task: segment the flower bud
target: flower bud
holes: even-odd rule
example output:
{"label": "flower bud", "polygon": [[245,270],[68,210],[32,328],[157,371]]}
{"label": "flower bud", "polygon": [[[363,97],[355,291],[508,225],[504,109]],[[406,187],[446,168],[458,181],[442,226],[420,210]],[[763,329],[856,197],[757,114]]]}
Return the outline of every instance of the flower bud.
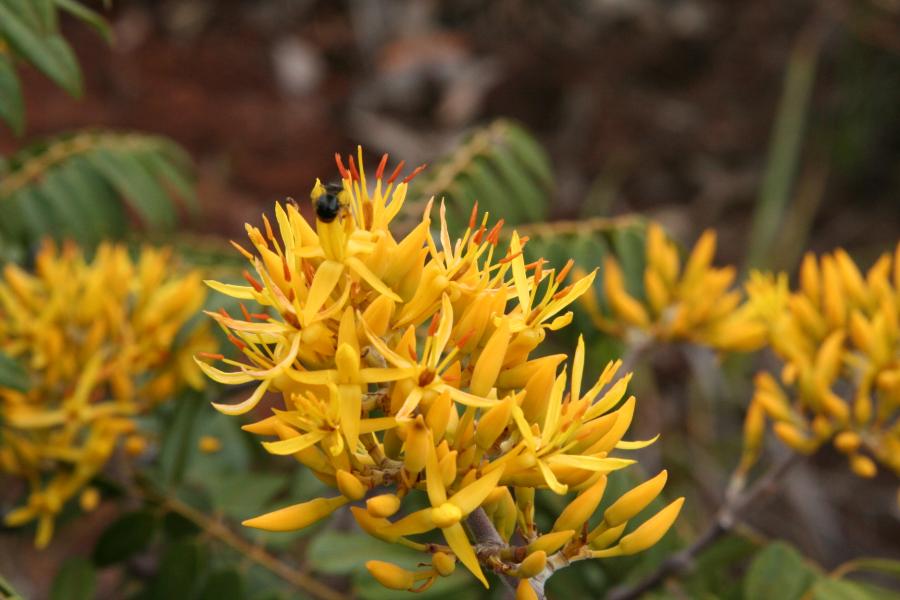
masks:
{"label": "flower bud", "polygon": [[667,471],[663,470],[656,476],[625,493],[604,511],[604,521],[610,526],[618,525],[627,521],[639,513],[657,497],[665,485],[667,478]]}
{"label": "flower bud", "polygon": [[599,478],[596,482],[577,496],[563,511],[557,519],[553,526],[553,531],[579,530],[582,526],[593,515],[603,496],[608,478],[604,476]]}
{"label": "flower bud", "polygon": [[100,493],[96,487],[91,486],[84,489],[80,495],[79,502],[82,511],[87,512],[91,512],[99,505],[100,499]]}
{"label": "flower bud", "polygon": [[395,590],[407,590],[413,586],[415,581],[415,574],[391,563],[375,560],[366,561],[366,568],[379,583],[387,588]]}
{"label": "flower bud", "polygon": [[530,583],[527,579],[522,579],[519,583],[516,590],[515,600],[538,600],[538,597]]}
{"label": "flower bud", "polygon": [[773,432],[787,445],[798,452],[804,454],[810,454],[816,450],[817,443],[803,433],[795,426],[785,422],[778,422],[773,425]]}
{"label": "flower bud", "polygon": [[679,514],[684,501],[683,497],[675,500],[641,525],[634,531],[621,539],[617,547],[621,549],[623,555],[633,554],[649,548],[657,543],[669,529]]}
{"label": "flower bud", "polygon": [[435,525],[440,528],[445,528],[460,522],[463,516],[461,511],[456,505],[446,502],[432,510],[432,519]]}
{"label": "flower bud", "polygon": [[598,550],[607,548],[620,539],[627,525],[627,522],[613,527],[607,527],[606,522],[602,522],[597,527],[588,534],[588,540],[591,547]]}
{"label": "flower bud", "polygon": [[399,509],[401,505],[401,500],[396,494],[383,494],[368,499],[366,502],[366,509],[369,514],[375,517],[382,518],[386,518],[395,514]]}
{"label": "flower bud", "polygon": [[834,440],[834,445],[840,452],[848,454],[854,453],[861,446],[861,439],[857,433],[847,430],[849,431],[843,431],[836,436]]}
{"label": "flower bud", "polygon": [[342,495],[353,501],[362,499],[366,495],[367,488],[358,478],[349,472],[344,470],[338,470],[336,474],[336,480],[337,486]]}
{"label": "flower bud", "polygon": [[868,457],[862,454],[855,454],[850,457],[850,466],[853,472],[860,477],[867,478],[873,478],[877,473],[877,468],[874,462]]}
{"label": "flower bud", "polygon": [[422,471],[425,465],[426,459],[431,447],[431,442],[428,429],[423,418],[420,414],[407,428],[407,435],[404,448],[404,466],[411,474],[417,474]]}
{"label": "flower bud", "polygon": [[452,555],[441,552],[435,552],[432,557],[432,565],[441,576],[449,576],[455,571],[456,563],[456,558]]}
{"label": "flower bud", "polygon": [[198,447],[201,452],[209,454],[215,453],[221,450],[222,445],[220,439],[214,436],[208,435],[203,435],[198,442]]}
{"label": "flower bud", "polygon": [[528,553],[539,551],[543,551],[546,553],[551,554],[555,552],[571,540],[575,533],[574,529],[547,533],[539,537],[527,546]]}
{"label": "flower bud", "polygon": [[292,531],[304,528],[322,519],[347,502],[347,498],[340,496],[330,498],[318,498],[302,503],[277,510],[242,522],[244,526],[271,531]]}
{"label": "flower bud", "polygon": [[535,551],[527,556],[520,564],[515,574],[522,579],[527,579],[535,576],[543,571],[546,565],[547,556],[544,551]]}
{"label": "flower bud", "polygon": [[476,426],[475,437],[476,445],[480,448],[484,450],[490,449],[494,442],[498,439],[509,423],[513,404],[515,401],[513,396],[508,396],[506,399],[487,410],[478,421]]}

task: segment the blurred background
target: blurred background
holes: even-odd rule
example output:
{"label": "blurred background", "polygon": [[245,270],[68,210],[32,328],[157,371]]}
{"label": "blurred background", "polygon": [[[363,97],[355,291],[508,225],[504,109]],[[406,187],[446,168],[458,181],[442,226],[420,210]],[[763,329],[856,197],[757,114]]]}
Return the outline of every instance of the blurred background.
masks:
{"label": "blurred background", "polygon": [[[900,226],[900,2],[893,0],[715,2],[702,0],[453,1],[168,0],[114,2],[112,50],[86,26],[69,23],[63,28],[83,66],[86,84],[83,101],[74,102],[39,73],[24,72],[30,135],[34,136],[89,125],[162,133],[183,145],[197,162],[203,217],[187,225],[197,232],[238,235],[244,223],[286,196],[305,197],[315,177],[333,177],[332,153],[350,151],[360,142],[372,156],[388,151],[396,159],[430,163],[449,151],[470,128],[504,116],[523,123],[549,152],[555,173],[551,219],[634,212],[661,219],[675,235],[691,242],[705,226],[719,229],[723,260],[738,261],[746,257],[755,208],[763,201],[787,208],[773,214],[784,224],[779,241],[788,257],[779,265],[789,267],[799,248],[828,249],[841,244],[870,257],[894,241]],[[0,151],[9,152],[18,142],[6,131],[0,134]]]}
{"label": "blurred background", "polygon": [[[111,47],[85,24],[63,18],[62,31],[76,53],[84,76],[84,96],[76,102],[31,66],[20,69],[30,140],[88,126],[165,135],[182,146],[193,160],[199,211],[183,211],[179,232],[188,247],[221,246],[222,239],[243,237],[243,226],[287,196],[305,200],[316,177],[335,179],[334,152],[346,154],[362,144],[371,166],[384,151],[411,166],[423,162],[445,165],[481,135],[504,138],[512,128],[532,138],[550,169],[537,177],[547,196],[539,220],[573,222],[635,214],[661,221],[674,237],[689,247],[705,227],[719,232],[718,262],[794,270],[803,252],[845,247],[863,267],[895,246],[900,233],[900,0],[853,0],[724,2],[709,0],[513,0],[479,1],[378,0],[318,1],[298,0],[117,0],[110,11],[98,10],[109,17],[114,38]],[[635,436],[642,439],[665,429],[661,448],[648,451],[648,470],[665,463],[677,473],[672,491],[690,494],[684,536],[688,541],[718,504],[727,473],[739,453],[740,419],[751,389],[747,381],[729,386],[681,354],[663,352],[653,360],[658,378],[636,384],[645,409]],[[874,482],[861,482],[846,471],[842,458],[828,451],[793,476],[778,506],[755,524],[766,534],[788,537],[813,559],[831,567],[860,554],[900,556],[900,531],[895,506],[896,480],[886,474]],[[56,550],[37,556],[26,539],[5,542],[4,570],[23,568],[11,549],[28,556],[29,572],[19,580],[38,579],[118,514],[102,511],[62,532]],[[346,589],[346,573],[360,567],[366,556],[348,540],[331,537],[307,554],[317,568]],[[447,187],[458,174],[451,170],[448,181],[438,181],[444,171],[427,172],[418,191],[445,193],[467,207],[479,194],[464,186]],[[246,480],[229,480],[216,492],[235,521],[253,510],[239,498]],[[599,589],[599,575],[585,567],[558,584],[580,590]],[[23,140],[0,127],[0,155],[11,155],[23,146]],[[196,437],[210,429],[228,439],[223,423],[214,419],[190,434]],[[742,545],[720,551],[723,564],[748,552]],[[191,467],[196,481],[208,474],[208,457]],[[750,368],[738,358],[723,371],[746,373]],[[314,484],[298,476],[290,485],[292,492]],[[271,498],[284,479],[268,481]],[[713,407],[709,399],[725,395],[724,405]],[[239,461],[250,462],[251,451],[244,447]]]}

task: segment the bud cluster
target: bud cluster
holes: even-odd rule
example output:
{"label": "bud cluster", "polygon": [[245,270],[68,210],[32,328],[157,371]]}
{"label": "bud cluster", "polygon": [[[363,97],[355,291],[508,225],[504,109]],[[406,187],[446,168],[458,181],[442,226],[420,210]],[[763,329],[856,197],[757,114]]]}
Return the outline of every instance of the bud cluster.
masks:
{"label": "bud cluster", "polygon": [[737,274],[733,266],[719,268],[712,266],[716,245],[716,234],[710,230],[704,232],[683,265],[676,244],[667,238],[661,226],[651,222],[648,226],[645,253],[646,265],[643,275],[643,300],[627,289],[623,271],[615,257],[607,257],[604,264],[603,287],[609,314],[604,314],[600,301],[592,291],[582,296],[582,302],[598,329],[612,335],[625,338],[647,336],[660,341],[688,341],[724,351],[750,351],[758,349],[765,341],[766,328],[756,317],[754,310],[745,303],[741,291],[732,288]]}
{"label": "bud cluster", "polygon": [[136,433],[134,417],[172,396],[183,386],[202,387],[205,381],[191,358],[195,351],[212,343],[207,327],[181,331],[203,303],[206,292],[197,273],[173,277],[170,252],[144,248],[135,262],[123,246],[101,245],[89,262],[77,248],[67,244],[60,250],[47,242],[36,256],[34,275],[9,263],[0,278],[0,350],[23,366],[29,382],[25,391],[0,386],[0,470],[27,481],[31,491],[26,504],[6,514],[5,523],[11,527],[38,519],[36,544],[43,547],[51,538],[54,519],[68,500],[84,489],[81,505],[87,510],[97,504],[97,492],[84,486],[105,466],[120,439],[127,435],[126,448],[141,450],[145,443]]}
{"label": "bud cluster", "polygon": [[[622,496],[592,522],[605,490],[608,474],[636,462],[616,455],[653,442],[623,441],[634,414],[635,398],[624,398],[629,377],[616,378],[619,362],[610,364],[593,384],[583,387],[585,347],[580,340],[568,368],[566,355],[534,355],[548,332],[568,325],[573,315],[566,309],[593,284],[593,273],[566,285],[571,263],[558,271],[546,268],[544,259],[526,264],[522,253],[527,240],[512,232],[504,249],[500,242],[502,221],[492,224],[474,208],[467,229],[458,237],[450,236],[441,204],[439,222],[432,223],[430,202],[419,224],[401,239],[395,239],[388,226],[401,209],[412,174],[400,180],[402,165],[386,177],[384,156],[372,181],[367,179],[360,152],[358,161],[337,159],[342,181],[339,187],[317,183],[311,195],[317,218],[310,224],[295,204],[276,205],[274,226],[264,217],[264,229],[246,226],[253,252],[236,245],[255,271],[245,272],[246,286],[208,282],[213,289],[257,306],[242,306],[242,314],[209,313],[228,334],[239,358],[218,357],[224,368],[199,361],[209,377],[225,384],[252,384],[255,390],[239,404],[217,404],[222,413],[237,415],[255,411],[260,419],[243,428],[271,439],[262,443],[271,454],[292,456],[338,492],[247,520],[244,525],[274,531],[293,530],[308,526],[347,504],[360,527],[373,536],[431,554],[423,569],[414,572],[373,559],[367,566],[375,578],[391,589],[422,590],[453,571],[458,561],[487,586],[483,569],[524,580],[545,578],[555,569],[574,560],[634,554],[654,545],[674,522],[684,499],[678,499],[626,534],[626,527],[660,494],[666,479],[665,471]],[[535,493],[577,494],[547,532],[535,524]],[[498,535],[492,542],[479,537],[471,520],[487,520]],[[412,495],[427,497],[427,508],[411,511]],[[439,529],[443,538],[419,538]]]}
{"label": "bud cluster", "polygon": [[858,476],[871,477],[877,473],[876,461],[900,475],[900,289],[900,243],[894,255],[885,254],[863,275],[848,254],[841,249],[818,258],[808,253],[801,264],[798,289],[789,293],[778,290],[787,286],[786,276],[772,277],[755,276],[748,285],[750,303],[764,307],[756,312],[765,317],[770,345],[783,364],[779,380],[767,373],[757,374],[754,393],[745,424],[745,469],[754,462],[764,434],[765,420],[772,420],[774,433],[797,452],[811,453],[830,440],[836,449],[847,455],[852,469]]}

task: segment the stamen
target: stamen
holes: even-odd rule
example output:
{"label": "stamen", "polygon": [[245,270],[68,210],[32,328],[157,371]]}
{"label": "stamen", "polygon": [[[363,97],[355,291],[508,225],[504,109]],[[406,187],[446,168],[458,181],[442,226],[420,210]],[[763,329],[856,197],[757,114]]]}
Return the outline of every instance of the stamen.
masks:
{"label": "stamen", "polygon": [[352,155],[348,157],[349,162],[349,166],[353,181],[360,181],[360,177],[353,157]]}
{"label": "stamen", "polygon": [[346,168],[343,165],[341,157],[339,153],[335,153],[335,160],[339,171],[341,175],[342,179],[350,179],[350,175]]}
{"label": "stamen", "polygon": [[203,358],[210,360],[223,360],[225,355],[217,353],[198,352],[197,355],[198,357]]}
{"label": "stamen", "polygon": [[411,173],[406,177],[402,180],[402,183],[408,183],[416,176],[426,168],[427,164],[423,163],[414,169],[412,173]]}
{"label": "stamen", "polygon": [[566,264],[559,272],[557,276],[557,281],[563,281],[570,271],[574,265],[574,259],[569,259]]}
{"label": "stamen", "polygon": [[232,240],[230,240],[231,245],[241,253],[247,259],[252,261],[254,257],[250,252],[245,249],[238,243]]}
{"label": "stamen", "polygon": [[382,179],[383,173],[388,159],[388,155],[386,152],[382,157],[380,162],[376,171],[376,180]]}
{"label": "stamen", "polygon": [[258,281],[245,269],[242,273],[243,276],[257,292],[262,292],[263,288],[262,284]]}
{"label": "stamen", "polygon": [[390,184],[394,182],[399,175],[402,169],[406,162],[401,160],[390,177],[388,178],[387,183]]}
{"label": "stamen", "polygon": [[469,229],[473,229],[475,227],[477,215],[478,205],[477,199],[474,204],[472,209],[468,226]]}
{"label": "stamen", "polygon": [[246,307],[243,303],[239,303],[240,308],[244,317],[246,321],[252,321],[252,318],[249,312]]}
{"label": "stamen", "polygon": [[246,344],[242,341],[233,335],[228,333],[228,340],[240,350],[242,351],[246,349]]}

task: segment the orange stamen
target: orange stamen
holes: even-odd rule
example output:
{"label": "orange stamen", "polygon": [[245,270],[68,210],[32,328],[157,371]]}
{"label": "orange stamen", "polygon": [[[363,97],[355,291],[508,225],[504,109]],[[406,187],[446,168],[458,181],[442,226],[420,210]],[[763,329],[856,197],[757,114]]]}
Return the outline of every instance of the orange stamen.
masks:
{"label": "orange stamen", "polygon": [[359,173],[355,164],[354,158],[351,154],[348,158],[349,162],[349,166],[352,177],[354,181],[359,181],[360,179]]}
{"label": "orange stamen", "polygon": [[570,271],[574,265],[574,259],[569,259],[564,267],[562,268],[557,276],[557,281],[563,281]]}
{"label": "orange stamen", "polygon": [[258,292],[262,292],[263,288],[262,284],[255,279],[247,270],[243,270],[242,274],[246,281]]}
{"label": "orange stamen", "polygon": [[200,352],[196,354],[201,358],[212,360],[224,360],[224,354],[214,353]]}
{"label": "orange stamen", "polygon": [[339,171],[341,175],[342,179],[350,179],[350,175],[346,168],[343,165],[341,157],[339,153],[335,153],[335,160]]}
{"label": "orange stamen", "polygon": [[394,182],[399,175],[402,169],[406,162],[401,160],[390,177],[388,178],[387,183],[390,184]]}
{"label": "orange stamen", "polygon": [[426,168],[428,165],[423,163],[414,169],[412,173],[411,173],[406,177],[402,180],[402,183],[409,183],[412,179]]}
{"label": "orange stamen", "polygon": [[239,305],[243,315],[246,321],[252,321],[252,318],[249,312],[243,303],[240,303]]}
{"label": "orange stamen", "polygon": [[246,349],[246,344],[242,341],[233,335],[229,334],[227,339],[240,350],[242,351]]}
{"label": "orange stamen", "polygon": [[376,180],[380,180],[382,178],[386,164],[388,159],[388,155],[386,152],[382,157],[380,162],[376,171]]}
{"label": "orange stamen", "polygon": [[475,227],[477,215],[478,205],[477,199],[474,204],[472,209],[468,226],[469,229],[473,229]]}
{"label": "orange stamen", "polygon": [[432,318],[427,334],[429,337],[434,335],[438,327],[439,322],[440,318],[440,313],[435,313]]}

